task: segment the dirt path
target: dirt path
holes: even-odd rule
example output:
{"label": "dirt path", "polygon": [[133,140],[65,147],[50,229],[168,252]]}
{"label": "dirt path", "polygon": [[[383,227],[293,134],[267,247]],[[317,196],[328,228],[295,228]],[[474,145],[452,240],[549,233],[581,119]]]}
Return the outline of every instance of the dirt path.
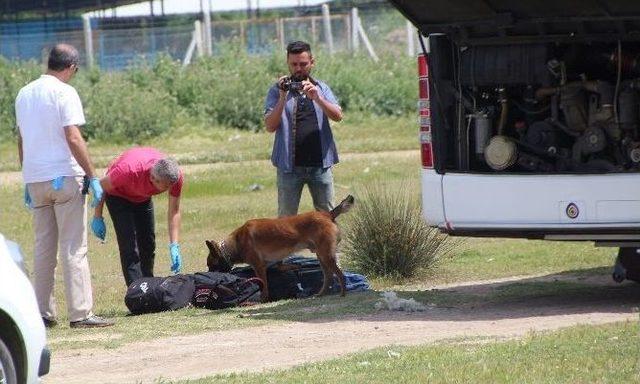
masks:
{"label": "dirt path", "polygon": [[[419,161],[420,152],[417,150],[399,150],[397,151],[371,152],[363,153],[346,153],[340,155],[342,160],[357,159],[374,159],[387,157],[406,158],[415,157],[417,164]],[[189,164],[181,166],[185,174],[192,174],[215,169],[220,169],[231,164],[259,164],[263,165],[270,164],[270,160],[245,160],[247,161],[235,162],[204,163],[202,164]],[[19,183],[22,183],[22,174],[18,171],[13,171],[9,172],[0,172],[0,186],[7,186]],[[104,167],[96,170],[99,175],[103,175],[105,171]]]}
{"label": "dirt path", "polygon": [[[381,311],[373,315],[335,320],[289,323],[285,325],[272,325],[187,336],[165,338],[149,341],[132,343],[116,349],[88,349],[56,352],[53,357],[51,372],[43,383],[114,383],[153,382],[158,379],[178,379],[197,378],[222,373],[287,368],[295,365],[324,360],[383,346],[424,344],[457,337],[488,337],[498,339],[521,337],[532,331],[548,331],[579,324],[601,324],[613,322],[639,320],[640,287],[633,283],[614,285],[603,278],[589,284],[603,285],[594,290],[593,296],[554,295],[536,298],[535,302],[513,301],[499,304],[457,308],[429,308],[426,312],[408,314],[399,312]],[[444,289],[481,292],[490,285],[501,284],[493,282],[477,282]]]}

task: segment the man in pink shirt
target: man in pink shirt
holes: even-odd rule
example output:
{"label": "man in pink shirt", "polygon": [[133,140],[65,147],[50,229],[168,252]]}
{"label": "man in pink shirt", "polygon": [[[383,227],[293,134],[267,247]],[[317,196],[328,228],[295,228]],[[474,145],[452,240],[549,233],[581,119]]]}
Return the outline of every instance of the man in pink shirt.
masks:
{"label": "man in pink shirt", "polygon": [[183,183],[183,175],[176,162],[154,148],[138,147],[126,151],[113,161],[109,167],[106,174],[100,181],[105,197],[96,207],[91,226],[94,235],[104,241],[106,234],[106,228],[102,215],[104,202],[106,204],[113,222],[119,249],[123,273],[127,286],[140,277],[152,277],[155,254],[155,223],[152,196],[168,191],[168,216],[169,248],[172,272],[177,273],[181,271],[181,255],[178,241],[181,216],[179,207],[181,191]]}

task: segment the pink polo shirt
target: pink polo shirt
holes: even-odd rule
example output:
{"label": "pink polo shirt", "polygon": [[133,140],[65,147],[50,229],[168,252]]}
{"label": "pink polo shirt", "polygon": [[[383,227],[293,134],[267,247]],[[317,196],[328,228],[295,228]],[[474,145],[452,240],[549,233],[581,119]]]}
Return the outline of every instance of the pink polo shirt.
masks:
{"label": "pink polo shirt", "polygon": [[[128,150],[124,152],[110,164],[107,171],[113,190],[109,192],[110,195],[117,196],[135,203],[141,203],[146,201],[154,195],[161,193],[152,183],[150,179],[150,172],[156,161],[167,157],[154,148],[146,147],[136,147]],[[170,187],[168,191],[171,196],[180,197],[183,181],[183,174],[181,170],[178,181]]]}

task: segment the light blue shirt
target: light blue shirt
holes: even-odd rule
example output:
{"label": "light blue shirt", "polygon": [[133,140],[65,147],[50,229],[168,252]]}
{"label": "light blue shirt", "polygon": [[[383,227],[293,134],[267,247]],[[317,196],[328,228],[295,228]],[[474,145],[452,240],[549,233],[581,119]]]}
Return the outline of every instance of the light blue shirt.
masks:
{"label": "light blue shirt", "polygon": [[[292,123],[294,114],[294,106],[296,102],[296,98],[292,92],[288,92],[284,108],[280,125],[276,130],[271,160],[274,166],[286,172],[292,172],[294,163],[293,157],[295,144],[294,140]],[[328,118],[318,104],[314,101],[314,106],[320,132],[321,149],[323,168],[328,168],[339,162],[337,151]],[[276,83],[269,89],[265,103],[265,114],[270,113],[275,107],[279,98],[279,91],[278,84]],[[314,79],[317,83],[317,87],[321,97],[333,104],[339,105],[335,96],[327,84]]]}

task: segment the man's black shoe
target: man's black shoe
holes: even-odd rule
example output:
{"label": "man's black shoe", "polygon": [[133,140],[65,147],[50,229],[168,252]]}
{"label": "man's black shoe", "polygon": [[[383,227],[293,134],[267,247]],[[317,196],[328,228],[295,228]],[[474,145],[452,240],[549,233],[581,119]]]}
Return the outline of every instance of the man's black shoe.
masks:
{"label": "man's black shoe", "polygon": [[114,322],[107,320],[95,315],[93,315],[85,319],[80,321],[70,322],[70,328],[87,328],[106,327],[114,325]]}
{"label": "man's black shoe", "polygon": [[57,321],[54,319],[50,319],[43,317],[42,318],[43,322],[46,328],[52,328],[58,325]]}

